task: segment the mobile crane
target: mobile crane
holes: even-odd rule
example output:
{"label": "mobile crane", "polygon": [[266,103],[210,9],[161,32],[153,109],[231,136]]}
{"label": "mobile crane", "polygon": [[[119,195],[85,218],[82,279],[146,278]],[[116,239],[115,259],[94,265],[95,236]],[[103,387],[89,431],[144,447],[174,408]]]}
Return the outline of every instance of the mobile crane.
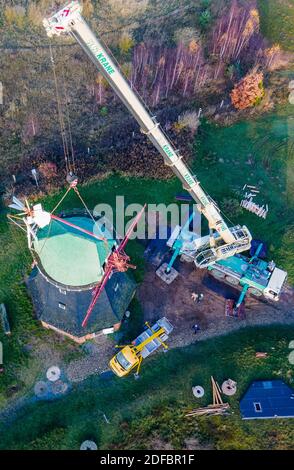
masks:
{"label": "mobile crane", "polygon": [[205,193],[196,177],[191,172],[184,162],[182,157],[165,135],[155,117],[149,114],[136,94],[113,61],[103,45],[93,33],[81,15],[82,7],[78,1],[72,1],[51,17],[42,21],[49,37],[65,34],[72,36],[82,47],[95,65],[138,122],[143,133],[147,135],[163,157],[166,165],[170,166],[178,178],[182,181],[184,189],[188,191],[197,203],[197,208],[208,220],[210,234],[198,240],[195,256],[195,263],[197,267],[205,268],[218,260],[227,258],[249,249],[252,237],[247,227],[239,225],[229,228],[221,215],[220,211],[215,202]]}
{"label": "mobile crane", "polygon": [[[138,122],[142,131],[151,141],[163,157],[164,163],[170,167],[183,184],[183,188],[188,191],[197,204],[197,210],[207,218],[209,229],[209,235],[202,237],[191,237],[190,249],[186,254],[184,244],[178,237],[178,243],[174,243],[172,247],[179,254],[185,254],[192,257],[196,267],[209,269],[215,277],[243,287],[243,297],[248,290],[274,300],[278,300],[280,292],[285,281],[287,273],[275,267],[273,262],[268,263],[257,258],[249,259],[240,254],[250,249],[252,237],[247,227],[238,225],[230,227],[226,224],[216,203],[202,188],[199,181],[184,162],[182,156],[169,140],[160,126],[155,117],[148,113],[139,97],[132,88],[110,56],[103,44],[94,34],[82,16],[82,5],[77,1],[72,1],[52,16],[43,20],[43,24],[49,37],[67,35],[73,37],[81,46],[94,64]],[[245,270],[249,275],[251,284],[241,282],[244,278]],[[179,229],[179,233],[184,234],[185,230]],[[168,267],[170,270],[171,262]]]}

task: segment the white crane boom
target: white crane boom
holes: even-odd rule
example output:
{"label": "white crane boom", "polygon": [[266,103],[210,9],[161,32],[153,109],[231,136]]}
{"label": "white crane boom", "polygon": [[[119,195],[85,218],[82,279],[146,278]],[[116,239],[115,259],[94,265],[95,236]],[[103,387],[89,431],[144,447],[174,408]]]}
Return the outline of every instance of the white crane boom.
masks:
{"label": "white crane boom", "polygon": [[43,20],[48,36],[68,34],[75,38],[122,101],[133,115],[139,124],[143,133],[147,135],[164,158],[165,164],[169,166],[182,182],[184,189],[188,191],[197,203],[198,210],[205,216],[208,221],[210,232],[210,237],[203,237],[203,242],[195,259],[196,266],[206,267],[219,259],[227,258],[250,248],[251,236],[247,227],[238,226],[229,228],[223,219],[219,209],[213,200],[205,193],[196,177],[191,172],[184,162],[181,156],[165,135],[156,119],[149,114],[136,94],[113,61],[105,48],[93,33],[81,15],[82,7],[78,1],[73,1],[51,17]]}

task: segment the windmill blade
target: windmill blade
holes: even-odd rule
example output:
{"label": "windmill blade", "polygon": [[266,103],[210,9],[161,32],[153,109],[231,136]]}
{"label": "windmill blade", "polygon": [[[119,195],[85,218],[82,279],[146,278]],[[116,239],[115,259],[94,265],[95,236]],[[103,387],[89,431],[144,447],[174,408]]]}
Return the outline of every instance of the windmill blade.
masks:
{"label": "windmill blade", "polygon": [[17,198],[14,195],[13,198],[13,203],[23,210],[24,208],[25,210],[25,206],[22,201]]}
{"label": "windmill blade", "polygon": [[9,208],[11,208],[15,209],[19,211],[23,211],[25,208],[24,206],[22,207],[18,205],[13,203],[13,204],[8,205]]}
{"label": "windmill blade", "polygon": [[19,211],[26,211],[26,208],[22,202],[14,196],[13,197],[13,203],[8,206],[9,207],[15,209]]}
{"label": "windmill blade", "polygon": [[25,199],[26,206],[28,210],[29,211],[30,211],[30,207],[29,203],[27,199]]}

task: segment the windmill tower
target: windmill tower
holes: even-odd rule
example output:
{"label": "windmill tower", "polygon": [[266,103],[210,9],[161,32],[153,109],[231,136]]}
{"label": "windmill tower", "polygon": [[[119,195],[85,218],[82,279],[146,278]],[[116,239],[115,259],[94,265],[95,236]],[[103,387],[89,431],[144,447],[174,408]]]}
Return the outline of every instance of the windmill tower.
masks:
{"label": "windmill tower", "polygon": [[114,268],[113,261],[119,253],[122,245],[108,229],[91,215],[88,209],[61,213],[57,216],[44,210],[41,204],[35,205],[31,208],[27,202],[24,204],[14,196],[13,203],[9,206],[19,212],[18,216],[9,215],[10,220],[26,228],[28,242],[28,246],[34,258],[33,268],[26,282],[27,287],[31,296],[36,316],[45,328],[51,329],[70,338],[78,343],[82,343],[101,334],[107,334],[119,329],[123,317],[135,292],[136,284],[126,273],[128,258],[126,254],[121,255],[120,262],[125,258],[124,269]]}

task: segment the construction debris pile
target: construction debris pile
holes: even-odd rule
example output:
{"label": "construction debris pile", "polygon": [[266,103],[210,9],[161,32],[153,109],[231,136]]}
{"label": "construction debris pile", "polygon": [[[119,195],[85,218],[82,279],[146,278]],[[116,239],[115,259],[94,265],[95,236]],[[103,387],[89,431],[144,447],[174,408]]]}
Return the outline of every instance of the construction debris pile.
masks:
{"label": "construction debris pile", "polygon": [[205,416],[225,415],[229,413],[230,406],[229,403],[224,403],[221,397],[222,392],[218,384],[211,375],[212,390],[213,394],[213,404],[209,405],[206,407],[199,408],[189,411],[184,417]]}
{"label": "construction debris pile", "polygon": [[249,185],[245,184],[242,190],[246,194],[243,194],[243,198],[241,201],[240,206],[253,213],[259,217],[266,219],[268,213],[269,207],[268,209],[268,204],[262,204],[261,206],[253,201],[253,198],[257,196],[258,195],[260,191],[254,186]]}

